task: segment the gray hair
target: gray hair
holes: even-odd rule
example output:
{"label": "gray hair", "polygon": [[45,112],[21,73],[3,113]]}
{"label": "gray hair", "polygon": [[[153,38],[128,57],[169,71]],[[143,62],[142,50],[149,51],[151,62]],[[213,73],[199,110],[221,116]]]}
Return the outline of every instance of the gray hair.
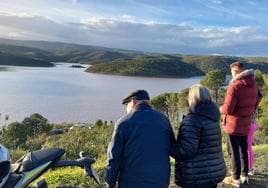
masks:
{"label": "gray hair", "polygon": [[212,100],[212,98],[208,89],[200,84],[196,84],[192,86],[189,91],[188,98],[189,108],[191,111],[195,111],[195,106],[196,108],[197,104],[204,103],[210,103]]}

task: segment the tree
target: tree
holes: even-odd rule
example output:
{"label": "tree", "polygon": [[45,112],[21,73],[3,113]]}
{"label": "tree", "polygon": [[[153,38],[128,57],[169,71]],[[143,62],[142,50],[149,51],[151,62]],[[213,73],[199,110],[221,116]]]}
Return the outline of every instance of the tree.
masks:
{"label": "tree", "polygon": [[190,88],[185,88],[187,89],[184,89],[178,93],[178,103],[179,107],[182,112],[186,112],[188,109],[189,104],[188,103],[188,96]]}
{"label": "tree", "polygon": [[152,98],[151,103],[151,104],[153,107],[155,109],[164,113],[169,119],[171,123],[174,128],[178,128],[180,119],[180,115],[185,112],[188,108],[187,95],[188,97],[189,88],[187,88],[178,93],[164,93]]}
{"label": "tree", "polygon": [[263,72],[258,69],[255,71],[255,77],[257,84],[261,89],[265,84],[263,76]]}
{"label": "tree", "polygon": [[178,128],[179,124],[179,120],[180,112],[178,100],[178,93],[169,93],[171,94],[167,95],[166,100],[166,104],[168,107],[168,116],[170,121],[174,128]]}
{"label": "tree", "polygon": [[48,120],[41,115],[37,113],[34,113],[36,114],[32,114],[30,117],[26,117],[22,122],[26,126],[30,136],[31,135],[33,134],[36,135],[43,133],[47,133],[52,129],[52,125],[48,123]]}
{"label": "tree", "polygon": [[155,109],[164,113],[168,116],[169,116],[169,108],[167,103],[166,102],[167,96],[171,95],[168,93],[164,93],[152,98],[151,100],[151,104]]}
{"label": "tree", "polygon": [[[48,132],[52,129],[52,125],[49,124],[46,118],[45,118],[39,114],[33,114],[29,117],[27,117],[21,122],[23,123],[17,122],[15,122],[10,124],[5,128],[3,130],[0,136],[0,141],[6,145],[10,148],[15,149],[18,147],[20,147],[24,148],[30,145],[32,144],[29,140],[36,138],[36,143],[38,142],[42,143],[38,137],[42,138],[38,135],[45,134]],[[28,139],[28,145],[26,142]]]}
{"label": "tree", "polygon": [[[95,122],[95,126],[100,126],[104,125],[103,121],[100,119],[99,119]],[[106,122],[106,124],[107,124],[107,123]]]}
{"label": "tree", "polygon": [[23,145],[27,139],[28,134],[26,126],[23,124],[18,122],[14,122],[10,124],[7,127],[2,130],[1,139],[1,143],[2,143],[7,146],[7,147],[11,149],[15,149]]}
{"label": "tree", "polygon": [[218,101],[219,90],[225,85],[226,79],[226,75],[223,71],[219,70],[213,70],[209,72],[208,72],[204,78],[205,79],[201,80],[201,84],[209,88],[212,92],[214,98],[217,103]]}

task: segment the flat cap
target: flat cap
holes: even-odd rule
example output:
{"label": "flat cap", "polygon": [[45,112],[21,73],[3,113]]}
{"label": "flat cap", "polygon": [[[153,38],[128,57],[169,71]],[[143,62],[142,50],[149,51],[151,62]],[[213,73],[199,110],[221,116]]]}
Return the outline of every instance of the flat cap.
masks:
{"label": "flat cap", "polygon": [[150,100],[150,98],[148,92],[144,90],[137,90],[131,93],[126,97],[122,100],[122,104],[124,104],[124,105],[130,102],[132,99],[137,100]]}

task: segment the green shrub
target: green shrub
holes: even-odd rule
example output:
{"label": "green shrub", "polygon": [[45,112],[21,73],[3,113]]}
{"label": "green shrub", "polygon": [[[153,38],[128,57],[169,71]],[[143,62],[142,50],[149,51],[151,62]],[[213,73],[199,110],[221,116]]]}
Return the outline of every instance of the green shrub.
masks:
{"label": "green shrub", "polygon": [[79,152],[82,151],[91,156],[97,158],[103,154],[106,154],[108,144],[110,141],[112,133],[113,127],[114,126],[94,126],[93,128],[89,129],[85,128],[81,129],[70,130],[69,132],[60,135],[49,137],[43,147],[49,148],[50,147],[59,147],[65,149],[66,153],[66,155],[65,155],[67,159],[74,159],[78,158]]}
{"label": "green shrub", "polygon": [[29,152],[22,149],[18,148],[17,149],[11,150],[10,151],[12,162],[14,162],[21,158],[23,156],[27,153]]}
{"label": "green shrub", "polygon": [[95,184],[93,179],[84,175],[83,169],[77,168],[61,168],[63,169],[51,170],[50,170],[38,179],[45,179],[49,186],[50,187],[55,187],[58,185],[78,186],[83,187],[93,187]]}

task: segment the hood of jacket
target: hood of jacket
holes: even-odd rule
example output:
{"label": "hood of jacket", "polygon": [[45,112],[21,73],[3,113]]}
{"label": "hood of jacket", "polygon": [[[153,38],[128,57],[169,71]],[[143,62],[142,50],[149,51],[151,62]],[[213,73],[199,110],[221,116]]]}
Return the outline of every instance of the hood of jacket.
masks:
{"label": "hood of jacket", "polygon": [[247,69],[249,70],[244,70],[244,71],[236,75],[230,82],[230,84],[234,83],[234,82],[239,80],[241,82],[245,85],[249,87],[253,86],[255,83],[255,77],[254,70],[252,69]]}
{"label": "hood of jacket", "polygon": [[220,118],[220,114],[218,106],[217,107],[216,103],[212,102],[210,103],[203,103],[197,104],[194,110],[190,110],[190,112],[196,114],[207,117],[208,118],[214,121],[218,121]]}

